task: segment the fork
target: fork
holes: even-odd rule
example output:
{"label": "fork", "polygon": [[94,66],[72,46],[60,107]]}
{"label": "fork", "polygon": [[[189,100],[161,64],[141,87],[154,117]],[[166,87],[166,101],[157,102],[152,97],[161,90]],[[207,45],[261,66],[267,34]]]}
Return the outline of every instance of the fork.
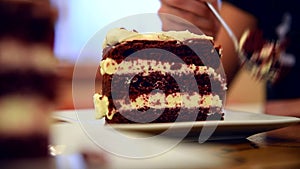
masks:
{"label": "fork", "polygon": [[[269,80],[269,81],[273,82],[277,80],[279,75],[279,70],[276,66],[279,62],[280,44],[279,46],[277,42],[265,42],[261,48],[262,49],[252,49],[252,51],[248,51],[242,50],[246,47],[241,43],[240,44],[237,38],[231,29],[218,12],[210,2],[206,2],[207,5],[224,28],[225,30],[228,34],[232,41],[234,45],[234,47],[242,64],[246,67],[246,69],[250,70],[253,76],[260,80],[263,79]],[[247,40],[254,35],[251,35],[249,30],[246,30],[242,36],[240,42],[245,42]],[[265,51],[271,51],[271,52],[267,54],[263,53]]]}

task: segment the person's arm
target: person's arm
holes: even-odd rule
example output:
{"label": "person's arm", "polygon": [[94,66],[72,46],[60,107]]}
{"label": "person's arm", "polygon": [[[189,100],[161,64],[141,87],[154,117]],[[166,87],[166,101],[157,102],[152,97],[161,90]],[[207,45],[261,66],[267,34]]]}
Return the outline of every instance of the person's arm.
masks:
{"label": "person's arm", "polygon": [[[182,0],[161,0],[161,5],[158,11],[159,15],[164,13],[174,15],[184,20],[189,22],[199,29],[204,33],[207,35],[211,36],[215,36],[217,33],[219,29],[220,24],[219,23],[216,19],[211,11],[210,11],[205,2],[211,2],[217,9],[217,0],[190,0],[186,1]],[[188,25],[185,24],[181,21],[175,18],[169,17],[162,17],[161,15],[161,19],[163,24],[163,30],[186,30],[186,29]],[[195,32],[193,33],[197,33],[199,32]]]}
{"label": "person's arm", "polygon": [[[256,26],[257,22],[254,16],[236,7],[231,4],[224,1],[220,10],[220,14],[230,27],[238,39],[240,38],[246,29],[254,29]],[[223,49],[223,53],[222,60],[223,65],[227,78],[228,85],[231,85],[230,84],[234,78],[235,75],[238,71],[240,67],[240,62],[236,52],[232,41],[223,27],[221,27],[221,28],[217,35],[215,43],[221,45]]]}
{"label": "person's arm", "polygon": [[287,116],[291,116],[300,117],[300,98],[296,99],[282,100],[271,101],[268,101],[266,104],[265,109],[265,113],[267,114],[280,115]]}
{"label": "person's arm", "polygon": [[[215,42],[216,45],[221,45],[223,49],[223,55],[222,59],[223,65],[227,78],[228,85],[230,84],[240,67],[240,63],[233,45],[232,41],[229,37],[227,33],[222,26],[220,30],[220,24],[208,7],[205,2],[209,2],[213,3],[216,9],[218,9],[218,5],[216,0],[191,0],[187,1],[177,0],[161,0],[161,6],[158,11],[158,13],[165,13],[177,16],[186,20],[190,22],[197,27],[207,35],[211,36],[216,37]],[[251,28],[255,27],[256,23],[256,19],[250,14],[224,1],[221,7],[220,12],[222,16],[232,29],[236,36],[240,38],[243,33],[247,28]],[[162,25],[164,30],[185,30],[185,25],[177,20],[176,19],[161,17],[162,21]]]}

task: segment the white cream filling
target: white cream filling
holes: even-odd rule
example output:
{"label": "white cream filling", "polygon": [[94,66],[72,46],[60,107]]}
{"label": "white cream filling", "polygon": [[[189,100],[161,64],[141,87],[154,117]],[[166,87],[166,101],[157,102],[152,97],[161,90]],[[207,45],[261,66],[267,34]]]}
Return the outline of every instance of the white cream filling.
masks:
{"label": "white cream filling", "polygon": [[112,75],[113,74],[117,71],[118,67],[118,66],[117,62],[110,58],[108,58],[106,59],[101,61],[100,64],[100,71],[101,75],[106,74]]}
{"label": "white cream filling", "polygon": [[93,98],[95,111],[96,113],[95,112],[96,119],[100,119],[108,115],[109,109],[108,110],[109,103],[108,98],[105,96],[101,95],[97,93],[95,94],[94,94]]}
{"label": "white cream filling", "polygon": [[200,35],[189,32],[188,30],[184,31],[167,31],[163,32],[145,33],[140,33],[132,31],[129,31],[125,29],[120,28],[116,28],[109,31],[108,30],[105,40],[103,44],[103,48],[107,47],[108,46],[113,46],[119,43],[126,42],[124,41],[141,40],[174,40],[183,41],[189,39],[197,38],[198,39],[202,39],[213,40],[213,37],[208,36],[204,35]]}
{"label": "white cream filling", "polygon": [[194,93],[193,95],[177,93],[174,93],[170,95],[165,96],[165,94],[161,93],[156,93],[154,94],[147,95],[145,94],[141,95],[130,103],[130,104],[124,102],[126,101],[122,100],[114,100],[115,103],[121,107],[117,108],[121,111],[129,111],[133,109],[137,109],[145,107],[154,108],[156,109],[173,108],[179,107],[184,108],[195,108],[199,107],[203,108],[216,107],[222,107],[222,101],[218,95],[211,95],[213,94],[205,95],[199,95],[198,93]]}
{"label": "white cream filling", "polygon": [[174,63],[171,63],[154,60],[148,60],[138,59],[131,61],[124,61],[120,64],[117,64],[117,62],[110,58],[101,61],[100,64],[100,72],[102,75],[107,74],[111,75],[114,74],[121,75],[142,73],[143,76],[147,76],[151,73],[156,72],[162,72],[160,73],[165,74],[167,73],[171,75],[196,74],[196,75],[207,74],[213,79],[220,81],[224,90],[226,90],[226,86],[225,79],[222,78],[221,75],[216,72],[213,68],[205,66],[197,66],[193,64],[188,65],[186,64],[180,64],[180,69],[171,69],[172,66],[174,66]]}
{"label": "white cream filling", "polygon": [[[199,108],[197,107],[206,108],[215,107],[222,108],[222,101],[218,95],[208,94],[210,95],[201,95],[197,93],[190,95],[186,93],[174,93],[166,96],[165,94],[161,93],[152,93],[148,95],[145,94],[141,95],[134,100],[127,104],[124,100],[114,100],[114,103],[119,106],[117,107],[119,111],[129,111],[138,109],[146,107],[158,109],[173,108],[179,107],[184,108]],[[109,115],[108,108],[109,103],[107,97],[99,94],[94,94],[94,101],[96,113],[96,118],[108,117],[108,119],[112,119],[113,116],[117,110],[113,110]]]}

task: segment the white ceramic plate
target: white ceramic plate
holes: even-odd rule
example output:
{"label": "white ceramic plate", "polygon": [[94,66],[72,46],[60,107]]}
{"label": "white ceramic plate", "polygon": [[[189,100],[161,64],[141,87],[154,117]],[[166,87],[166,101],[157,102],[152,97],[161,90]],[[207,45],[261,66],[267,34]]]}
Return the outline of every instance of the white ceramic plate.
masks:
{"label": "white ceramic plate", "polygon": [[[283,116],[279,116],[263,114],[243,112],[238,111],[226,110],[225,117],[225,121],[210,121],[188,122],[179,122],[174,125],[174,123],[163,123],[141,124],[116,124],[112,125],[115,129],[123,131],[127,131],[140,132],[151,134],[158,134],[163,132],[167,130],[172,126],[172,131],[175,131],[175,133],[186,132],[186,129],[190,129],[189,133],[187,134],[187,138],[192,139],[198,139],[200,133],[202,129],[211,127],[215,130],[210,137],[209,140],[230,139],[238,139],[245,138],[254,134],[289,126],[300,122],[299,118]],[[80,117],[81,123],[93,123],[97,125],[104,125],[104,119],[100,120],[96,120],[94,117],[94,109],[87,109],[85,110],[76,110],[77,116],[75,111],[62,111],[54,112],[53,117],[56,119],[73,123],[78,121],[77,115]]]}

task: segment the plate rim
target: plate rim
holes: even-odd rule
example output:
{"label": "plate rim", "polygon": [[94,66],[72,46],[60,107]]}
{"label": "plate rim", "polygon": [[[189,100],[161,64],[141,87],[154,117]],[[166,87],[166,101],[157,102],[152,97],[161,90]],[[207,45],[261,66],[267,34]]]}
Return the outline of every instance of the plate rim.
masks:
{"label": "plate rim", "polygon": [[267,119],[257,120],[251,120],[247,121],[243,120],[243,121],[235,120],[229,121],[225,119],[226,120],[199,121],[179,122],[173,123],[175,122],[163,123],[156,123],[134,124],[108,124],[111,126],[118,129],[126,129],[143,128],[147,129],[148,128],[168,128],[176,123],[175,127],[177,128],[184,127],[193,125],[193,127],[198,127],[206,125],[207,126],[212,126],[216,125],[220,127],[224,127],[235,126],[240,125],[238,126],[267,125],[278,125],[282,124],[290,125],[296,123],[300,123],[300,118],[288,116],[285,116],[266,114],[249,112],[233,110],[225,110],[229,112],[224,112],[226,113],[230,112],[231,113],[242,113],[261,116],[269,117],[273,117],[275,119],[265,120]]}
{"label": "plate rim", "polygon": [[[236,110],[231,110],[225,109],[225,113],[229,113],[229,114],[234,116],[235,113],[239,113],[239,116],[247,115],[249,117],[258,116],[262,117],[262,120],[258,120],[254,118],[247,121],[247,119],[237,120],[226,120],[218,121],[196,121],[186,122],[156,123],[134,124],[109,124],[108,128],[112,128],[119,131],[136,132],[141,132],[151,134],[155,134],[160,133],[172,127],[172,131],[179,132],[183,129],[189,128],[189,132],[186,136],[192,136],[189,138],[196,138],[201,130],[205,127],[216,127],[215,130],[209,140],[241,139],[246,138],[252,135],[272,130],[289,126],[295,124],[300,123],[300,118],[288,116],[284,116],[274,115],[259,113],[248,112]],[[72,123],[88,123],[92,122],[93,124],[97,126],[101,125],[105,127],[105,119],[96,119],[94,116],[94,109],[75,109],[73,110],[69,110],[57,111],[51,116],[57,119],[61,115],[62,120]],[[79,113],[88,113],[86,121],[79,121],[78,118]],[[70,114],[73,113],[71,118]],[[89,120],[93,118],[93,121]]]}
{"label": "plate rim", "polygon": [[[241,124],[242,121],[244,125],[254,125],[271,124],[292,123],[300,123],[300,118],[296,117],[289,116],[275,115],[270,114],[258,113],[242,111],[237,110],[225,109],[226,113],[230,112],[231,113],[239,113],[256,116],[273,117],[273,119],[269,120],[264,119],[260,120],[251,120],[247,121],[243,120],[226,120],[226,116],[224,120],[200,121],[178,122],[175,123],[176,124],[179,126],[190,125],[198,126],[199,125],[215,125],[215,123],[218,123],[218,125],[226,126],[231,125],[236,125]],[[65,121],[71,123],[78,122],[77,112],[95,111],[94,110],[94,109],[74,109],[70,110],[62,110],[54,111],[52,114],[52,118]],[[173,123],[175,122],[170,122],[166,123],[156,123],[134,124],[109,124],[112,126],[133,126],[137,127],[144,126],[169,126],[175,124]],[[104,117],[103,119],[96,119],[96,118],[93,120],[98,121],[104,121]]]}

